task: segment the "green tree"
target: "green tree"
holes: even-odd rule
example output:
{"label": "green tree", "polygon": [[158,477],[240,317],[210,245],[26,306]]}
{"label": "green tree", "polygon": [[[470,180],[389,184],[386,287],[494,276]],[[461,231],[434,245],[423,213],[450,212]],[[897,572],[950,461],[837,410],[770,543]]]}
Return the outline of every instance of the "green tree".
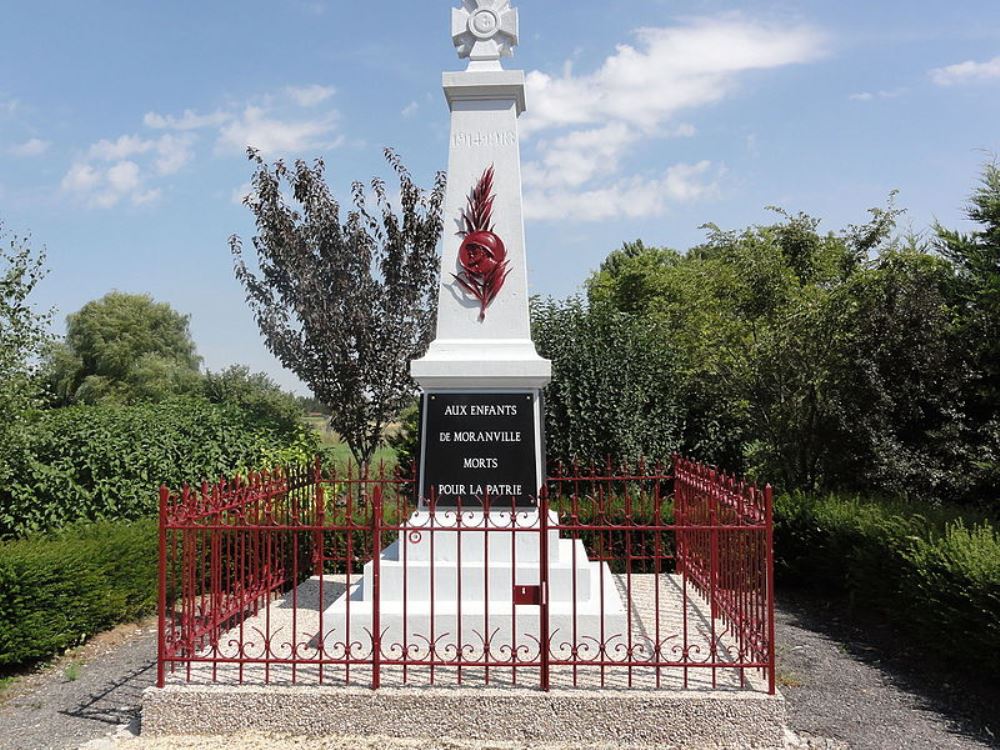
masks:
{"label": "green tree", "polygon": [[675,357],[663,338],[640,317],[621,312],[604,303],[586,304],[577,297],[564,302],[533,300],[532,330],[540,354],[552,361],[553,379],[545,391],[546,427],[546,450],[549,459],[567,462],[611,461],[630,463],[644,457],[651,460],[667,460],[680,446],[682,416],[673,368]]}
{"label": "green tree", "polygon": [[35,311],[28,298],[46,273],[44,252],[34,253],[27,238],[8,236],[0,223],[0,416],[0,485],[6,484],[14,475],[26,434],[26,422],[31,410],[38,404],[38,386],[35,378],[37,361],[48,340],[47,325],[51,314]]}
{"label": "green tree", "polygon": [[622,248],[612,252],[603,262],[599,270],[586,283],[589,299],[594,302],[607,302],[623,312],[637,313],[646,311],[652,301],[659,298],[664,292],[664,286],[669,283],[670,270],[680,262],[681,256],[676,251],[666,248],[646,247],[641,239],[623,244]]}
{"label": "green tree", "polygon": [[148,295],[128,294],[116,291],[88,303],[77,312],[68,316],[66,339],[51,349],[46,360],[46,379],[57,404],[82,403],[134,403],[160,400],[172,395],[196,393],[200,388],[199,358],[189,331],[189,317],[176,312],[169,304],[156,302]]}
{"label": "green tree", "polygon": [[[352,209],[342,221],[340,206],[326,185],[322,160],[311,166],[299,160],[292,169],[279,161],[271,168],[252,148],[248,154],[255,167],[252,193],[245,202],[255,216],[258,235],[253,240],[259,272],[248,267],[239,237],[231,238],[237,276],[246,289],[247,299],[269,349],[329,407],[331,426],[346,440],[355,459],[365,466],[383,438],[384,429],[411,400],[415,387],[408,373],[409,361],[424,352],[433,334],[439,267],[436,245],[441,233],[445,178],[440,172],[429,195],[416,186],[397,156],[387,149],[385,155],[399,182],[399,214],[383,180],[373,179],[370,184],[378,208],[370,212],[362,183],[353,183]],[[293,201],[286,202],[285,186]]]}
{"label": "green tree", "polygon": [[233,365],[217,373],[208,371],[203,382],[204,396],[212,403],[235,405],[261,423],[271,423],[283,431],[291,432],[302,424],[303,410],[301,402],[292,394],[285,391],[265,373],[253,373],[245,365]]}
{"label": "green tree", "polygon": [[980,494],[996,499],[996,488],[1000,483],[1000,164],[993,162],[985,165],[980,182],[971,197],[966,211],[968,218],[979,227],[968,233],[947,229],[939,224],[935,225],[935,247],[945,257],[952,261],[957,271],[957,296],[961,311],[961,340],[967,355],[966,367],[970,374],[968,387],[963,395],[973,429],[977,432],[980,449],[976,464],[978,469]]}
{"label": "green tree", "polygon": [[973,462],[975,440],[963,411],[961,394],[966,370],[956,326],[952,264],[916,245],[902,246],[893,234],[899,212],[891,203],[885,208],[872,209],[867,222],[839,232],[822,232],[817,218],[778,210],[779,222],[728,232],[709,224],[707,241],[683,256],[633,243],[612,254],[587,285],[591,303],[606,303],[654,331],[674,356],[670,373],[684,408],[680,419],[683,449],[711,462],[754,472],[790,488],[875,487],[902,494],[941,497],[967,491],[976,472]]}

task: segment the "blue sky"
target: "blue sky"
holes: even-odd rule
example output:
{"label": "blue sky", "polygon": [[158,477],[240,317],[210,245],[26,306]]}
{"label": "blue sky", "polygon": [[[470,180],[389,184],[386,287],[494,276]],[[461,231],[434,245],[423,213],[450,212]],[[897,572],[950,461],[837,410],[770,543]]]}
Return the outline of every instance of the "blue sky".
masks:
{"label": "blue sky", "polygon": [[[730,229],[770,220],[766,205],[811,212],[832,229],[865,220],[865,211],[897,188],[908,226],[921,233],[935,220],[962,227],[962,208],[985,160],[1000,150],[1000,4],[995,0],[935,1],[717,2],[713,0],[520,0],[521,44],[507,66],[528,72],[528,112],[522,121],[529,272],[533,292],[561,296],[573,293],[607,253],[629,238],[684,249],[701,240],[705,221]],[[440,71],[462,69],[450,43],[450,0],[356,2],[345,0],[244,0],[240,2],[40,0],[4,8],[5,39],[0,48],[0,220],[47,250],[51,273],[38,290],[37,304],[56,307],[59,333],[66,314],[113,289],[148,293],[187,314],[205,365],[215,370],[237,361],[268,372],[285,386],[302,388],[265,350],[232,272],[228,235],[252,236],[251,216],[238,199],[251,174],[243,149],[252,142],[273,158],[324,157],[332,186],[344,196],[351,180],[385,173],[380,148],[393,145],[423,185],[447,162],[448,111],[440,88]]]}

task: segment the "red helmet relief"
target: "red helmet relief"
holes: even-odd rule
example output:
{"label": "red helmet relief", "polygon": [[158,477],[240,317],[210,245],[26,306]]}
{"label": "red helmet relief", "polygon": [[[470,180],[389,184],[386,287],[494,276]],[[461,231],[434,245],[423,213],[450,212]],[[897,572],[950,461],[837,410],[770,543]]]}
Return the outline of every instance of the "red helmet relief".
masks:
{"label": "red helmet relief", "polygon": [[492,213],[494,200],[493,189],[494,168],[492,164],[483,174],[472,191],[462,216],[464,225],[463,238],[457,258],[462,271],[452,276],[465,291],[480,302],[479,320],[484,320],[486,309],[501,290],[509,272],[505,246],[501,238],[493,232]]}

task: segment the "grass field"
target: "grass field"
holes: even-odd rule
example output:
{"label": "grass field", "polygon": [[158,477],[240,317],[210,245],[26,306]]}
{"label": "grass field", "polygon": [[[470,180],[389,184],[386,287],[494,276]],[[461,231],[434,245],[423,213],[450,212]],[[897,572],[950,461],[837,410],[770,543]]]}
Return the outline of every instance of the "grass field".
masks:
{"label": "grass field", "polygon": [[[339,465],[353,460],[350,450],[339,434],[328,428],[327,418],[319,415],[310,415],[305,418],[306,422],[317,432],[324,448],[333,456],[333,460]],[[376,450],[372,460],[372,465],[377,465],[384,460],[386,467],[395,466],[396,456],[394,449],[384,444]],[[398,424],[390,424],[385,433],[390,434],[398,428]]]}

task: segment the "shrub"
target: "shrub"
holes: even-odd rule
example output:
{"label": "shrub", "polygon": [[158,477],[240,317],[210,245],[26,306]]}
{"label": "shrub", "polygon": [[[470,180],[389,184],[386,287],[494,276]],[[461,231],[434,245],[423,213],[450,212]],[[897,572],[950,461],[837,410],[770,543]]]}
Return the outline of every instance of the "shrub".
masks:
{"label": "shrub", "polygon": [[133,520],[156,513],[156,489],[162,482],[175,487],[185,482],[243,472],[250,468],[308,460],[318,445],[314,434],[301,425],[283,429],[231,404],[210,404],[201,399],[181,398],[165,402],[124,407],[109,405],[70,407],[41,412],[33,425],[14,482],[0,489],[0,539],[57,528],[76,521]]}
{"label": "shrub", "polygon": [[539,353],[552,361],[553,379],[545,390],[545,446],[548,460],[568,463],[609,457],[615,462],[635,463],[642,455],[651,460],[666,459],[680,447],[684,420],[678,394],[673,354],[648,321],[614,310],[606,304],[587,304],[573,297],[565,302],[535,300],[532,311],[532,326]]}
{"label": "shrub", "polygon": [[898,502],[849,499],[836,496],[816,497],[798,493],[778,497],[775,508],[776,570],[782,583],[809,586],[820,591],[839,591],[849,595],[855,606],[873,610],[909,635],[912,643],[951,662],[976,670],[1000,670],[1000,657],[993,646],[1000,635],[1000,534],[990,519],[939,506],[920,516],[906,511],[906,506]]}
{"label": "shrub", "polygon": [[12,667],[50,656],[82,642],[86,637],[121,622],[133,620],[155,609],[157,598],[157,523],[151,519],[132,523],[105,523],[67,528],[55,535],[0,543],[0,667]]}

